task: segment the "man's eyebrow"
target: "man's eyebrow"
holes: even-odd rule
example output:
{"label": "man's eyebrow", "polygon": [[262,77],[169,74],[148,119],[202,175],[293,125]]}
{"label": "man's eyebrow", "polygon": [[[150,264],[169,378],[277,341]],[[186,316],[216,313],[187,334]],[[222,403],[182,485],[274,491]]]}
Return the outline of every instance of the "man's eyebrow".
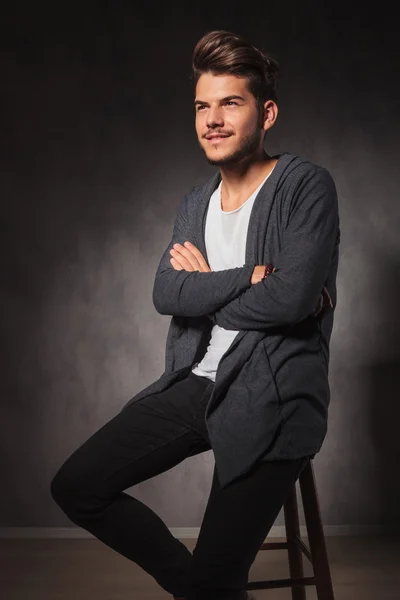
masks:
{"label": "man's eyebrow", "polygon": [[[229,101],[233,99],[237,99],[245,101],[245,100],[242,96],[238,95],[231,95],[221,99],[220,102],[224,102]],[[198,104],[207,104],[207,102],[199,100],[195,100],[194,103],[195,107]]]}

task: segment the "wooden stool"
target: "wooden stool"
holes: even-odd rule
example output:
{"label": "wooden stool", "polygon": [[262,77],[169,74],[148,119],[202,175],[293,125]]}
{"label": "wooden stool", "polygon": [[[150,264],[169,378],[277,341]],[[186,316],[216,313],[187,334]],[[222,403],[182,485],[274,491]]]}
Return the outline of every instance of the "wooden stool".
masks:
{"label": "wooden stool", "polygon": [[[290,496],[284,505],[284,511],[286,535],[286,542],[271,542],[262,544],[259,550],[268,550],[287,549],[288,555],[290,578],[286,579],[248,582],[247,589],[252,590],[269,589],[291,587],[292,600],[306,600],[305,585],[315,585],[318,600],[334,600],[334,596],[327,552],[320,511],[312,462],[312,457],[304,468],[299,477],[299,481],[309,544],[308,548],[300,538],[300,529],[296,489],[296,485],[293,486]],[[304,577],[302,553],[309,559],[313,567],[314,577]]]}

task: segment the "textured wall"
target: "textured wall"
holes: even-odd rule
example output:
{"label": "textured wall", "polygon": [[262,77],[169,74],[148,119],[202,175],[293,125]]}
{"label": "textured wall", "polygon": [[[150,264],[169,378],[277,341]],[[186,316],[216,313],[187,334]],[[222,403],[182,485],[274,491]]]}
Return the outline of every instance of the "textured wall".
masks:
{"label": "textured wall", "polygon": [[[0,465],[1,471],[0,526],[67,526],[71,523],[50,498],[49,481],[67,456],[120,410],[125,401],[162,374],[168,318],[157,314],[151,301],[154,272],[170,236],[176,209],[184,193],[213,174],[196,141],[190,77],[191,51],[204,32],[218,28],[240,32],[278,58],[282,67],[280,115],[265,147],[271,152],[291,151],[325,166],[335,178],[340,196],[342,242],[338,281],[339,300],[332,340],[330,429],[322,451],[314,460],[325,524],[399,526],[400,484],[392,479],[399,458],[400,364],[398,307],[400,302],[399,170],[398,166],[399,108],[397,35],[391,17],[364,12],[353,16],[328,3],[252,2],[252,13],[241,2],[203,2],[187,7],[188,14],[149,1],[136,13],[129,2],[110,3],[109,11],[46,7],[19,3],[19,11],[4,18],[2,36],[7,48],[2,56],[2,237],[2,399],[0,407]],[[170,527],[199,527],[211,483],[213,456],[210,452],[190,458],[170,471],[129,490],[156,510]]]}

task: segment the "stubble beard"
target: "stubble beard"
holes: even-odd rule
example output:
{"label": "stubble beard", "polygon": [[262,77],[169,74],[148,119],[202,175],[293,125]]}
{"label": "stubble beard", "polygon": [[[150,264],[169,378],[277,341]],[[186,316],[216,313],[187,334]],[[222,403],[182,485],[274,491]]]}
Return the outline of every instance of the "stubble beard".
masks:
{"label": "stubble beard", "polygon": [[215,166],[233,166],[244,159],[249,158],[258,150],[260,142],[259,128],[257,126],[253,133],[244,138],[240,147],[233,151],[232,153],[220,158],[210,158],[206,153],[206,157],[209,164]]}

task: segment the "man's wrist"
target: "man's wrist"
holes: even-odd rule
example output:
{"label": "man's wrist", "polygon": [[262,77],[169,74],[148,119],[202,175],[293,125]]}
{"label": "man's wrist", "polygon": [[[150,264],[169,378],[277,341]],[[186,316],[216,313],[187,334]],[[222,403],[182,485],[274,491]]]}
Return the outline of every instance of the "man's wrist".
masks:
{"label": "man's wrist", "polygon": [[253,284],[257,283],[261,281],[275,271],[275,269],[271,263],[266,264],[268,265],[257,265],[254,267],[251,279],[251,283]]}
{"label": "man's wrist", "polygon": [[264,272],[262,278],[263,279],[267,277],[274,271],[274,267],[273,267],[272,263],[268,263],[264,268]]}

